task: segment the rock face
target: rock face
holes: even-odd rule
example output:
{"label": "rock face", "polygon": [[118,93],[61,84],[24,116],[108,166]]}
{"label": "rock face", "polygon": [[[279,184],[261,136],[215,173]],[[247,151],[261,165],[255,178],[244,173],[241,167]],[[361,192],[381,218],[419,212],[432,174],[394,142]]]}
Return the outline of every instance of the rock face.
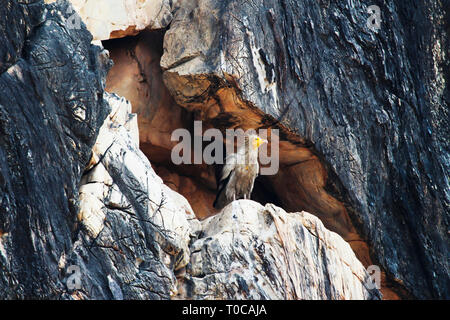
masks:
{"label": "rock face", "polygon": [[[249,2],[209,0],[153,1],[71,1],[84,22],[73,28],[73,22],[82,22],[67,1],[8,1],[0,7],[0,207],[0,299],[35,298],[74,299],[380,299],[382,294],[372,287],[365,267],[374,263],[384,268],[382,282],[394,283],[398,293],[419,298],[449,298],[448,221],[449,205],[448,42],[448,6],[436,0],[417,2],[413,8],[407,3],[381,2],[382,28],[376,32],[367,29],[367,5],[350,0],[309,2],[301,0],[256,0]],[[210,210],[214,193],[214,168],[207,166],[170,166],[171,131],[180,127],[191,129],[193,120],[203,120],[206,128],[280,129],[280,171],[272,177],[262,177],[254,193],[258,201],[236,201],[220,212]],[[90,43],[94,39],[111,39],[162,28],[168,29],[105,42],[116,64],[106,79],[111,63],[107,51]]]}
{"label": "rock face", "polygon": [[[109,95],[104,96],[105,77],[111,63],[107,54],[99,47],[90,45],[92,38],[84,27],[78,30],[65,28],[68,6],[62,3],[46,6],[34,2],[32,7],[42,19],[35,24],[24,27],[29,37],[10,31],[7,38],[17,47],[15,60],[2,60],[2,73],[0,77],[0,196],[0,299],[35,298],[70,299],[168,299],[176,290],[176,279],[173,271],[185,266],[189,259],[188,243],[190,239],[192,210],[185,199],[168,188],[154,172],[147,159],[138,148],[137,118],[130,113],[132,107],[123,99]],[[29,6],[23,4],[17,7],[11,6],[6,16],[16,15],[12,21],[19,21],[21,15],[31,15]]]}
{"label": "rock face", "polygon": [[[170,22],[172,18],[172,0],[70,0],[75,11],[70,10],[69,13],[77,12],[93,36],[94,40],[104,40],[108,39],[119,38],[130,35],[135,35],[146,28],[157,29],[165,28]],[[46,2],[52,2],[56,0],[46,0]]]}
{"label": "rock face", "polygon": [[114,65],[107,77],[106,90],[125,97],[131,102],[133,110],[138,116],[141,149],[146,153],[155,155],[153,160],[160,162],[170,162],[170,151],[178,143],[170,140],[173,129],[187,127],[192,121],[190,115],[185,109],[177,105],[162,81],[162,72],[159,64],[162,53],[162,40],[163,34],[158,32],[142,32],[138,37],[108,41],[105,45],[109,52]]}
{"label": "rock face", "polygon": [[[230,298],[239,296],[281,298],[380,298],[377,290],[369,291],[365,289],[368,274],[348,246],[340,237],[325,230],[319,220],[305,213],[289,215],[275,207],[262,208],[259,204],[250,201],[236,204],[250,214],[241,214],[239,223],[226,211],[201,225],[186,199],[165,185],[155,173],[145,155],[139,149],[139,135],[136,116],[126,99],[104,92],[106,73],[110,66],[108,53],[91,43],[92,38],[83,25],[78,29],[68,28],[66,22],[69,18],[70,7],[64,2],[46,5],[41,2],[6,5],[6,14],[18,22],[21,15],[29,17],[23,24],[5,24],[1,30],[7,30],[4,36],[11,44],[2,56],[0,82],[0,189],[0,299],[30,298],[75,299],[168,299],[172,297],[198,298],[211,293],[201,290],[199,282],[193,291],[184,291],[188,276],[197,277],[200,266],[198,252],[191,253],[192,248],[208,250],[207,239],[231,230],[243,234],[253,231],[252,239],[243,237],[238,241],[251,245],[256,238],[262,264],[248,265],[249,260],[236,260],[233,266],[242,269],[242,294],[224,278],[216,278],[215,285],[225,291],[210,298]],[[263,262],[271,260],[270,252],[292,260],[290,264],[274,264],[280,273],[276,273]],[[249,275],[258,277],[261,283],[268,282],[254,295],[247,295]],[[305,262],[304,268],[315,268],[305,277],[288,280],[289,272],[299,276],[301,267],[297,262]],[[272,289],[269,281],[283,281],[285,288]],[[235,256],[227,257],[221,252],[225,269]],[[321,263],[336,264],[321,272]],[[227,248],[230,239],[224,239],[223,248]],[[323,255],[320,260],[315,257],[320,250]],[[319,287],[309,285],[307,281],[314,281]],[[281,247],[276,241],[286,241]],[[325,242],[317,241],[320,236]],[[299,231],[304,237],[297,237]]]}
{"label": "rock face", "polygon": [[160,32],[142,32],[137,37],[112,40],[104,43],[115,63],[108,75],[106,83],[106,90],[125,97],[131,102],[133,110],[138,116],[140,148],[149,158],[157,173],[171,188],[187,197],[198,218],[205,218],[218,212],[212,206],[215,196],[215,180],[213,167],[204,165],[194,166],[177,166],[171,165],[171,152],[178,142],[170,140],[173,131],[179,128],[189,128],[192,124],[194,116],[175,102],[162,80],[162,71],[160,65],[160,59],[162,55],[162,42],[164,34]]}
{"label": "rock face", "polygon": [[191,262],[187,265],[185,273],[181,279],[178,298],[201,299],[338,299],[380,299],[379,291],[370,289],[371,282],[362,264],[358,261],[349,245],[337,234],[326,229],[317,217],[305,212],[297,213],[287,213],[282,209],[269,204],[264,207],[254,201],[246,200],[238,200],[227,206],[221,213],[202,222],[201,238],[194,241],[191,247]]}
{"label": "rock face", "polygon": [[110,65],[107,55],[101,48],[90,45],[91,35],[85,29],[71,30],[64,29],[64,11],[67,7],[44,6],[42,2],[30,1],[7,1],[6,6],[2,4],[1,31],[6,30],[1,39],[0,88],[0,298],[44,298],[54,297],[65,288],[58,265],[59,258],[72,247],[78,200],[78,186],[88,160],[99,129],[110,109],[103,97],[105,77]]}
{"label": "rock face", "polygon": [[[260,127],[279,126],[283,131],[282,140],[296,142],[297,147],[306,147],[319,157],[327,172],[326,190],[344,205],[354,226],[370,248],[373,259],[385,269],[390,278],[418,298],[450,298],[448,226],[450,206],[449,155],[449,123],[448,4],[438,1],[401,2],[379,1],[382,21],[377,33],[367,27],[369,3],[361,1],[315,2],[293,0],[240,2],[209,0],[180,0],[172,23],[164,38],[164,54],[161,61],[166,85],[178,104],[196,112],[206,121],[221,123],[226,119],[226,126]],[[312,207],[309,211],[327,219],[334,218],[330,211]],[[281,189],[287,199],[295,197],[287,190]],[[302,139],[295,141],[289,130],[294,132]],[[340,229],[345,233],[351,232],[351,226]],[[303,208],[288,208],[293,211]]]}
{"label": "rock face", "polygon": [[[78,215],[81,230],[70,252],[66,254],[65,263],[59,267],[64,269],[70,264],[79,266],[82,277],[82,287],[77,293],[80,299],[116,299],[120,297],[127,299],[168,299],[177,292],[174,272],[184,267],[189,261],[189,242],[199,224],[187,200],[167,187],[155,173],[146,157],[138,148],[138,140],[136,115],[131,113],[131,105],[125,99],[112,95],[107,95],[107,100],[113,109],[101,128],[96,142],[93,148],[93,155],[86,172],[81,181],[80,194],[80,208]],[[115,283],[116,290],[112,290],[111,285],[105,286],[106,277]]]}

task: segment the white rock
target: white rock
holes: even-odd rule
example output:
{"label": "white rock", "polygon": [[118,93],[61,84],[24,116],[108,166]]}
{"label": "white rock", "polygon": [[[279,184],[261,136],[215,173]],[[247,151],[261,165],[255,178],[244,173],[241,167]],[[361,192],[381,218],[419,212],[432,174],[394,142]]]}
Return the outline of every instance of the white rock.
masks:
{"label": "white rock", "polygon": [[[79,198],[80,202],[80,207],[78,215],[78,219],[82,222],[91,237],[96,238],[103,228],[104,224],[105,214],[103,210],[104,205],[103,205],[102,201],[98,198],[99,194],[94,194],[84,190],[82,191],[80,190]],[[100,195],[104,194],[103,193],[103,188],[102,190]]]}
{"label": "white rock", "polygon": [[[172,12],[171,1],[167,0],[69,0],[93,36],[94,40],[105,40],[114,38],[118,38],[130,35],[135,35],[140,31],[146,28],[153,29],[158,29],[165,28],[170,22],[172,18]],[[45,2],[53,2],[52,0],[48,0]]]}
{"label": "white rock", "polygon": [[[200,228],[200,224],[196,218],[187,200],[164,184],[161,178],[156,175],[147,158],[139,149],[138,130],[136,119],[131,112],[131,106],[128,101],[113,94],[105,94],[105,98],[111,106],[111,111],[101,128],[96,142],[93,148],[93,155],[89,169],[83,178],[80,190],[80,208],[79,219],[85,226],[93,237],[97,236],[102,230],[105,217],[105,210],[122,210],[128,217],[148,221],[157,229],[156,240],[162,249],[160,258],[176,270],[186,266],[190,256],[189,243],[191,235]],[[147,203],[141,208],[142,203]]]}
{"label": "white rock", "polygon": [[[202,222],[203,228],[203,237],[194,242],[191,248],[192,255],[185,277],[185,281],[181,281],[178,298],[187,299],[360,299],[380,298],[377,290],[369,291],[365,285],[368,274],[349,246],[339,235],[326,229],[318,218],[306,212],[294,213],[287,213],[282,209],[270,204],[263,206],[251,200],[238,200],[225,207],[221,213]],[[189,289],[185,287],[188,282]]]}

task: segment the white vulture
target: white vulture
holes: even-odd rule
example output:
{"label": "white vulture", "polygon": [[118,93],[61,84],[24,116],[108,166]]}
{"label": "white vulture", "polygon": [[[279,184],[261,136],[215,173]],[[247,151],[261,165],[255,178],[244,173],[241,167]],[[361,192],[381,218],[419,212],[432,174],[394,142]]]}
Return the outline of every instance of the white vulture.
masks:
{"label": "white vulture", "polygon": [[254,182],[259,172],[258,153],[258,149],[262,144],[267,143],[267,140],[261,138],[255,134],[246,134],[244,138],[244,144],[237,147],[237,152],[227,155],[218,184],[218,190],[216,198],[213,205],[215,209],[221,209],[236,199],[249,199],[254,186]]}

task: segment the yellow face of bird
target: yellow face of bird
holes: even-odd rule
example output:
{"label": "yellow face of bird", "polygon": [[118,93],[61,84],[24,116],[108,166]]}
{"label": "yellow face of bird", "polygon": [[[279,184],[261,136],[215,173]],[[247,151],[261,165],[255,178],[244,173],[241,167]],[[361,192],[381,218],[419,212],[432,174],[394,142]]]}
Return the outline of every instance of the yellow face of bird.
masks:
{"label": "yellow face of bird", "polygon": [[259,147],[265,143],[267,143],[269,142],[265,139],[260,138],[259,136],[255,136],[252,142],[253,146],[253,150],[254,148],[255,150],[259,148]]}

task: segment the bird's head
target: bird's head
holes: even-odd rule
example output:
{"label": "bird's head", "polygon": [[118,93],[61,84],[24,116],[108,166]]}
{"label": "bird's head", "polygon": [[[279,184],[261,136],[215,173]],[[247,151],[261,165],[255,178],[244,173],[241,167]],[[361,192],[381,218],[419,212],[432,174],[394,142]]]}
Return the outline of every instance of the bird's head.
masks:
{"label": "bird's head", "polygon": [[259,147],[265,143],[267,143],[269,142],[265,139],[258,137],[260,136],[255,135],[251,135],[250,138],[251,146],[252,146],[254,150],[258,149]]}

